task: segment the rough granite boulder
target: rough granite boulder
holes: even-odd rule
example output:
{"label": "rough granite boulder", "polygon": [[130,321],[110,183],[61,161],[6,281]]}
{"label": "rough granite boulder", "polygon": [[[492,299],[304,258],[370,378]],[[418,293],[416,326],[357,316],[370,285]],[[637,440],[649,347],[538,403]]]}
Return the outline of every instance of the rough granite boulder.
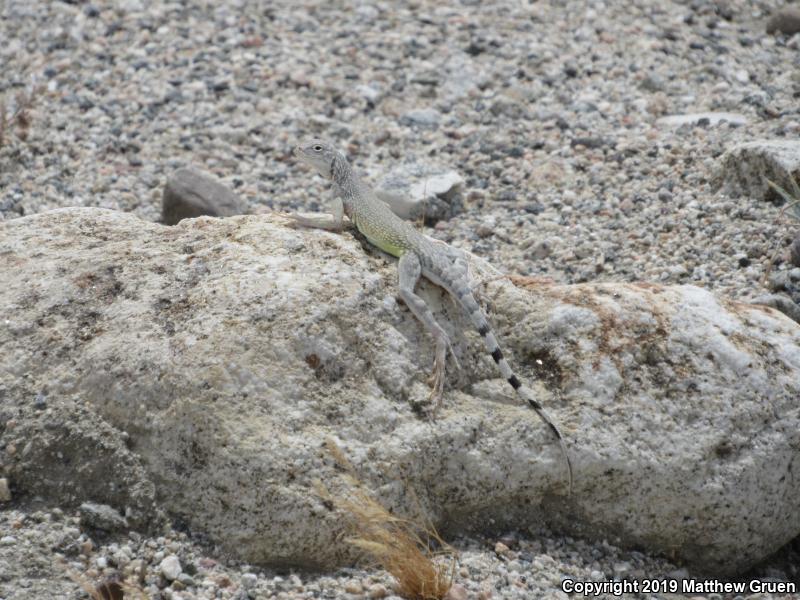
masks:
{"label": "rough granite boulder", "polygon": [[[154,489],[158,506],[245,560],[271,565],[327,569],[354,559],[341,537],[347,521],[314,493],[313,480],[320,480],[335,492],[341,488],[340,472],[322,448],[326,437],[337,439],[377,498],[401,514],[423,509],[443,530],[520,528],[543,520],[574,534],[634,545],[684,561],[693,571],[720,575],[741,572],[800,533],[800,480],[791,473],[800,453],[800,327],[776,310],[724,300],[696,287],[642,284],[550,285],[523,280],[495,280],[484,286],[492,321],[513,365],[534,388],[568,438],[576,472],[573,496],[564,497],[563,463],[547,429],[509,394],[467,321],[437,287],[422,283],[421,292],[452,336],[462,371],[451,370],[444,411],[432,423],[413,410],[426,396],[432,344],[412,315],[395,301],[396,266],[351,235],[289,229],[274,216],[193,219],[168,228],[113,211],[75,207],[0,223],[0,398],[0,475],[9,478],[16,499],[38,495],[57,504],[106,503],[133,523],[158,510],[147,500]],[[475,259],[478,274],[490,270]]]}

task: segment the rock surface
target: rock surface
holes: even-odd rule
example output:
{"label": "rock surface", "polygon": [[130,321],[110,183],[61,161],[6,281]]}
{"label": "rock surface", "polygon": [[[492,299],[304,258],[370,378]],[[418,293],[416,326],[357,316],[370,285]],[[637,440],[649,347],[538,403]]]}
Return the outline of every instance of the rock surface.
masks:
{"label": "rock surface", "polygon": [[[793,189],[793,182],[800,185],[800,142],[789,140],[762,140],[737,145],[726,152],[722,159],[719,179],[728,193],[755,198],[772,199],[780,195],[768,185],[768,181],[772,181],[790,194]],[[800,207],[792,210],[800,217]]]}
{"label": "rock surface", "polygon": [[225,217],[248,213],[247,206],[234,192],[214,178],[209,175],[192,169],[185,168],[178,170],[168,179],[163,192],[162,205],[162,222],[167,225],[174,225],[183,219],[205,216]]}
{"label": "rock surface", "polygon": [[[557,447],[532,413],[506,398],[506,390],[463,316],[432,286],[421,287],[453,337],[463,372],[451,374],[445,409],[434,423],[419,418],[410,406],[428,396],[429,341],[411,315],[394,304],[395,266],[364,250],[348,235],[294,231],[267,216],[188,220],[170,228],[143,222],[131,215],[95,209],[64,209],[0,224],[0,302],[11,309],[0,328],[4,396],[2,438],[4,472],[20,495],[45,494],[58,468],[59,485],[87,486],[83,496],[121,510],[141,496],[125,488],[141,489],[152,481],[163,507],[242,558],[264,564],[315,567],[339,564],[352,558],[339,536],[345,524],[311,490],[314,479],[340,490],[339,474],[321,447],[328,435],[336,438],[379,498],[399,512],[409,512],[408,488],[413,489],[427,515],[446,528],[482,523],[522,525],[545,519],[589,538],[604,537],[674,555],[698,570],[732,573],[755,563],[799,534],[800,520],[796,505],[800,482],[787,475],[800,443],[796,399],[800,393],[800,327],[775,310],[718,299],[697,287],[620,284],[515,287],[507,281],[491,282],[492,320],[512,361],[566,431],[575,464],[576,487],[572,498],[563,498],[563,472]],[[123,443],[89,453],[62,432],[100,429]],[[85,418],[42,423],[43,413],[78,408]],[[38,392],[48,397],[44,412],[31,405]],[[36,426],[39,439],[28,452]]]}
{"label": "rock surface", "polygon": [[172,555],[164,558],[160,564],[160,571],[167,580],[171,581],[177,579],[182,572],[181,562],[177,556]]}

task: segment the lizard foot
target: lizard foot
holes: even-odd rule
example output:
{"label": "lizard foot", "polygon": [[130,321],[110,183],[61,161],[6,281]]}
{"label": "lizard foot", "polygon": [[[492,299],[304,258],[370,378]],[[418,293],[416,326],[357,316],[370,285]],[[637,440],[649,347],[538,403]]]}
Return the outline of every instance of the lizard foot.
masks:
{"label": "lizard foot", "polygon": [[314,228],[332,231],[342,231],[343,224],[332,219],[328,216],[316,216],[308,217],[294,213],[281,214],[287,220],[286,225],[292,228]]}
{"label": "lizard foot", "polygon": [[283,213],[281,216],[286,219],[286,225],[293,228],[304,227],[309,227],[308,219],[300,215],[292,213]]}

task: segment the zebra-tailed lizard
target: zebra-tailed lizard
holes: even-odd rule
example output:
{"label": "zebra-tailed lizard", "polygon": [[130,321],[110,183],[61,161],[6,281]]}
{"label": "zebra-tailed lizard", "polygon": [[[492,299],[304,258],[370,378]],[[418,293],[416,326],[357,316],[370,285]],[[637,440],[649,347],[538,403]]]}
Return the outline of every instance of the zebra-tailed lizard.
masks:
{"label": "zebra-tailed lizard", "polygon": [[523,386],[504,358],[485,314],[477,302],[471,289],[466,258],[463,252],[442,242],[433,240],[420,233],[410,224],[393,213],[386,204],[377,198],[374,191],[355,174],[345,157],[330,144],[319,140],[312,140],[294,148],[294,154],[325,178],[332,181],[335,194],[331,210],[332,216],[307,217],[299,215],[289,215],[293,225],[338,231],[343,228],[345,214],[369,242],[391,255],[399,258],[399,293],[404,302],[432,336],[435,343],[431,398],[437,408],[441,404],[445,377],[445,366],[448,350],[453,353],[449,338],[421,297],[414,291],[420,277],[425,277],[448,292],[469,316],[502,374],[518,395],[532,408],[558,439],[568,472],[568,494],[572,487],[572,467],[564,439],[559,430],[527,387]]}

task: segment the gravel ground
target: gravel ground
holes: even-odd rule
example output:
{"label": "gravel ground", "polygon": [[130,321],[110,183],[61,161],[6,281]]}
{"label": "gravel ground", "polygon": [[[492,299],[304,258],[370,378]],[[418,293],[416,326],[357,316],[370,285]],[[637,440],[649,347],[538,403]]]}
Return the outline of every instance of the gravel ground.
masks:
{"label": "gravel ground", "polygon": [[[56,2],[7,0],[0,5],[0,97],[13,112],[18,94],[31,92],[30,125],[7,132],[0,151],[0,220],[71,205],[113,208],[157,221],[163,182],[178,167],[195,166],[217,175],[257,210],[318,210],[325,195],[324,185],[290,156],[295,141],[311,135],[339,140],[357,166],[374,178],[400,162],[432,160],[458,171],[466,181],[463,212],[427,231],[480,255],[510,273],[548,277],[560,282],[644,280],[702,285],[728,296],[748,299],[765,292],[758,283],[770,254],[788,244],[797,226],[777,219],[779,208],[768,202],[722,195],[714,184],[721,153],[736,143],[759,139],[792,139],[800,132],[798,53],[800,39],[765,34],[766,17],[783,4],[775,1],[489,2],[201,2]],[[371,570],[321,577],[280,576],[225,562],[213,550],[175,531],[153,539],[135,536],[89,543],[70,513],[17,506],[0,513],[0,599],[76,597],[78,586],[53,569],[53,551],[65,555],[71,570],[94,582],[106,569],[127,569],[138,560],[146,573],[143,586],[153,598],[379,597],[392,593],[388,578]],[[601,580],[625,572],[659,577],[677,569],[663,560],[537,531],[526,533],[509,553],[494,553],[495,540],[462,540],[459,580],[474,597],[555,597],[562,576]],[[661,116],[720,110],[738,115],[724,123],[672,126],[658,122]],[[759,574],[797,580],[795,554],[789,549]],[[171,582],[157,574],[165,555],[178,555],[186,578]]]}
{"label": "gravel ground", "polygon": [[[119,580],[120,575],[142,594],[131,591],[125,597],[143,596],[152,600],[231,599],[382,598],[396,600],[391,577],[376,569],[345,569],[329,575],[279,573],[220,559],[219,552],[182,532],[167,530],[163,536],[148,538],[133,532],[114,537],[88,530],[80,524],[80,515],[53,510],[5,510],[0,515],[0,597],[5,600],[62,599],[82,598],[81,588]],[[454,539],[459,558],[455,581],[466,593],[460,597],[484,600],[495,598],[523,599],[534,598],[568,599],[560,588],[562,579],[593,582],[663,578],[684,578],[690,575],[664,559],[653,558],[639,552],[622,550],[605,542],[592,543],[554,535],[546,530],[512,533],[493,539]],[[765,566],[750,575],[764,580],[786,581],[792,567],[774,565]],[[624,598],[680,598],[681,594],[625,594]],[[747,600],[770,598],[770,594],[748,594]],[[797,554],[786,559],[797,564]],[[615,598],[607,593],[601,598]]]}

